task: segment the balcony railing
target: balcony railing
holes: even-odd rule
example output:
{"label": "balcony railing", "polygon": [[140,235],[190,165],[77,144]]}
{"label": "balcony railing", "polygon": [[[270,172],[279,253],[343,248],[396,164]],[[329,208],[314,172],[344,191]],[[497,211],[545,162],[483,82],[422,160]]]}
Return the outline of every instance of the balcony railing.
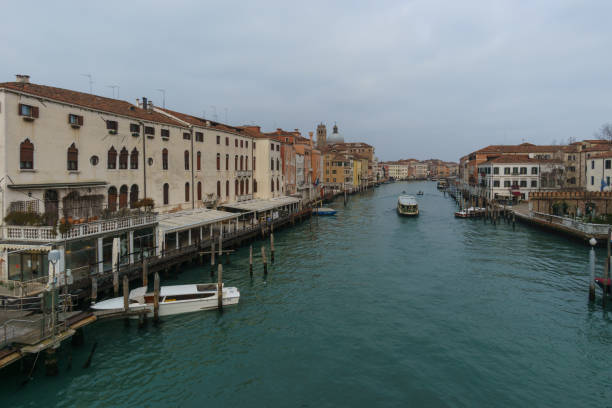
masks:
{"label": "balcony railing", "polygon": [[246,195],[241,195],[237,196],[237,201],[241,202],[242,201],[247,201],[253,199],[253,195],[251,194],[244,194]]}
{"label": "balcony railing", "polygon": [[240,177],[248,177],[252,176],[252,170],[240,170],[238,171],[237,172],[237,176]]}
{"label": "balcony railing", "polygon": [[64,234],[60,233],[57,228],[45,226],[1,226],[1,231],[0,238],[5,240],[18,241],[34,241],[45,242],[62,241],[68,239],[76,239],[95,235],[107,232],[111,232],[153,224],[157,222],[157,213],[144,213],[139,215],[122,218],[103,220],[87,223],[72,225],[69,231]]}

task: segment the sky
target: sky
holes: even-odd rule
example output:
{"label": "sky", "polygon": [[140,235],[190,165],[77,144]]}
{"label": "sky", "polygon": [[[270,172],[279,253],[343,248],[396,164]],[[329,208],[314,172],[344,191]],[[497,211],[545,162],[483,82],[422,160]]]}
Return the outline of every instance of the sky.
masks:
{"label": "sky", "polygon": [[603,123],[612,122],[612,1],[433,0],[395,1],[214,1],[31,1],[27,3],[1,0],[0,82],[13,81],[15,74],[29,74],[35,83],[89,92],[89,75],[93,76],[92,93],[131,101],[144,96],[161,106],[163,88],[167,108],[235,125],[258,124],[265,131],[299,129],[305,137],[322,121],[330,129],[336,122],[346,141],[368,142],[381,160],[440,158],[455,161],[467,153],[490,144],[565,143],[570,138],[590,138]]}

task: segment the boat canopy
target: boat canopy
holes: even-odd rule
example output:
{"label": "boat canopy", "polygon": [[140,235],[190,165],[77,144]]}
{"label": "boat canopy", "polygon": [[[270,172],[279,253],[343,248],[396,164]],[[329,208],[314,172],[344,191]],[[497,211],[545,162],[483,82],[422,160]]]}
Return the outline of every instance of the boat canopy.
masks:
{"label": "boat canopy", "polygon": [[418,205],[418,204],[415,197],[408,195],[400,195],[398,198],[398,202],[400,205],[409,206],[413,206]]}

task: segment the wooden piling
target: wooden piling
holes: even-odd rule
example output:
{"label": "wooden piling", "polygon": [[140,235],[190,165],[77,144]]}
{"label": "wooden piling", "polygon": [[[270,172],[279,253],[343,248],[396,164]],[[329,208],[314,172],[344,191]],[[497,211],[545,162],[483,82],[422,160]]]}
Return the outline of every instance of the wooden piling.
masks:
{"label": "wooden piling", "polygon": [[91,278],[92,284],[91,302],[92,304],[96,303],[97,299],[97,277],[94,276]]}
{"label": "wooden piling", "polygon": [[512,223],[513,231],[515,231],[515,224],[516,218],[515,213],[513,210],[512,219]]}
{"label": "wooden piling", "polygon": [[211,256],[210,260],[211,272],[211,276],[215,275],[214,274],[215,260],[215,254],[214,241],[211,241]]}
{"label": "wooden piling", "polygon": [[143,259],[142,264],[142,286],[147,287],[148,285],[148,261],[147,259]]}
{"label": "wooden piling", "polygon": [[159,303],[160,287],[159,274],[156,272],[154,276],[154,321],[158,323],[159,317]]}
{"label": "wooden piling", "polygon": [[223,268],[221,263],[218,266],[218,276],[217,291],[218,305],[218,309],[222,311],[223,307],[223,289],[222,272]]}
{"label": "wooden piling", "polygon": [[602,290],[602,305],[605,311],[607,300],[607,287],[606,283],[608,282],[610,267],[611,246],[612,234],[612,228],[609,227],[607,237],[607,251],[606,268],[604,272],[604,284]]}
{"label": "wooden piling", "polygon": [[218,243],[219,251],[219,261],[221,264],[222,260],[223,251],[222,248],[222,237],[220,234]]}
{"label": "wooden piling", "polygon": [[249,252],[249,273],[252,277],[253,273],[253,247],[254,246],[250,245]]}
{"label": "wooden piling", "polygon": [[118,297],[119,289],[119,283],[118,272],[118,268],[113,271],[113,286],[114,296],[117,297]]}
{"label": "wooden piling", "polygon": [[129,280],[127,274],[123,276],[123,311],[127,313],[129,309]]}
{"label": "wooden piling", "polygon": [[275,255],[274,240],[274,235],[272,232],[270,235],[271,254],[271,263],[274,263],[275,259]]}
{"label": "wooden piling", "polygon": [[265,251],[265,246],[263,246],[261,247],[262,261],[263,259],[264,274],[267,274],[267,263]]}
{"label": "wooden piling", "polygon": [[590,258],[589,267],[590,265],[590,273],[589,296],[589,302],[595,302],[595,253],[594,246],[596,245],[596,241],[593,237],[590,241],[591,245]]}

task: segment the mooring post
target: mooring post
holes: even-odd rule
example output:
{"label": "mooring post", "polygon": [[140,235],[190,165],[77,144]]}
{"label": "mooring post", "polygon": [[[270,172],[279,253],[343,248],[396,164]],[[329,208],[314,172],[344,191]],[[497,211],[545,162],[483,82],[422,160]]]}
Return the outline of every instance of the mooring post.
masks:
{"label": "mooring post", "polygon": [[515,213],[513,209],[512,218],[512,223],[513,231],[515,231]]}
{"label": "mooring post", "polygon": [[97,277],[94,276],[91,278],[92,282],[91,304],[95,304],[97,300]]}
{"label": "mooring post", "polygon": [[219,244],[218,242],[219,250],[219,261],[221,264],[222,260],[223,251],[222,246],[222,237],[220,234],[219,239]]}
{"label": "mooring post", "polygon": [[267,264],[265,250],[265,246],[263,246],[261,247],[262,261],[263,259],[264,274],[267,274]]}
{"label": "mooring post", "polygon": [[211,250],[210,252],[211,256],[210,260],[211,272],[211,276],[215,275],[214,274],[215,258],[215,252],[214,241],[215,240],[211,241]]}
{"label": "mooring post", "polygon": [[253,274],[253,247],[254,246],[250,245],[249,252],[249,273],[251,277]]}
{"label": "mooring post", "polygon": [[589,287],[589,301],[594,303],[595,299],[595,263],[596,259],[595,252],[595,248],[597,241],[593,236],[589,241],[591,248],[589,255],[590,282]]}
{"label": "mooring post", "polygon": [[119,262],[120,252],[120,238],[113,238],[112,255],[112,259],[111,257],[112,262],[113,282],[114,296],[117,297],[119,292],[119,266],[120,260]]}
{"label": "mooring post", "polygon": [[154,322],[158,323],[159,317],[159,303],[160,287],[159,274],[156,272],[154,276]]}
{"label": "mooring post", "polygon": [[148,259],[143,259],[142,264],[142,286],[147,287],[148,285]]}
{"label": "mooring post", "polygon": [[47,376],[55,376],[59,373],[57,360],[56,349],[52,346],[47,348],[45,352],[45,370]]}
{"label": "mooring post", "polygon": [[217,292],[218,304],[218,308],[222,311],[223,307],[223,288],[222,273],[223,269],[222,264],[218,264],[218,275]]}
{"label": "mooring post", "polygon": [[604,273],[604,284],[602,290],[603,295],[602,298],[602,304],[605,311],[607,296],[607,290],[610,267],[611,246],[612,234],[612,228],[609,226],[607,237],[607,252],[606,267]]}
{"label": "mooring post", "polygon": [[114,296],[117,297],[119,292],[119,285],[118,270],[114,270],[116,271],[113,271],[113,288]]}
{"label": "mooring post", "polygon": [[129,309],[129,280],[127,274],[123,276],[123,308],[125,313],[127,313]]}
{"label": "mooring post", "polygon": [[274,240],[274,235],[272,232],[270,236],[271,254],[271,263],[274,263],[275,259],[275,255]]}

